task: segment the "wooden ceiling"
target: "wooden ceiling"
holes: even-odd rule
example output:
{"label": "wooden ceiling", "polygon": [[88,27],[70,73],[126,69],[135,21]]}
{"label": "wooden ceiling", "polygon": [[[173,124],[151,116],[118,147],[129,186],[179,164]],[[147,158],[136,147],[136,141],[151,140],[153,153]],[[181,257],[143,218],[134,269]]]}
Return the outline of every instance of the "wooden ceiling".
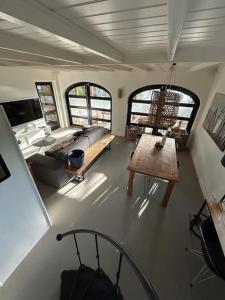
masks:
{"label": "wooden ceiling", "polygon": [[224,33],[225,25],[225,0],[219,0],[120,0],[9,0],[0,2],[0,65],[9,66],[30,66],[74,69],[81,70],[106,70],[111,71],[115,70],[130,71],[135,67],[147,71],[154,69],[154,64],[167,64],[173,62],[202,64],[208,67],[225,61],[225,37]]}

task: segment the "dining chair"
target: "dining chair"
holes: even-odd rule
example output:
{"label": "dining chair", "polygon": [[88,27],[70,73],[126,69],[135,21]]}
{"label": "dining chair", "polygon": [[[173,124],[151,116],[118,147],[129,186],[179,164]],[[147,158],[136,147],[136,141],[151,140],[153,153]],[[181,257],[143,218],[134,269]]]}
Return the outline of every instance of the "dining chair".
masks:
{"label": "dining chair", "polygon": [[[199,257],[203,257],[205,263],[200,270],[191,281],[190,286],[192,287],[202,282],[204,282],[217,276],[225,281],[225,257],[222,250],[219,239],[212,220],[210,216],[199,225],[201,245],[201,251],[195,249],[187,248],[185,249],[188,251]],[[211,274],[208,272],[211,271]]]}

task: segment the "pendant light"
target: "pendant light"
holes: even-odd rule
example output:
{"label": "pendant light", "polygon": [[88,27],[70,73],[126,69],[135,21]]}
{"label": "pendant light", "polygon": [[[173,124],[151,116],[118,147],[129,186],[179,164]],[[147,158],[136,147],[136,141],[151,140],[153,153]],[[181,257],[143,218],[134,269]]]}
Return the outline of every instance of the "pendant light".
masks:
{"label": "pendant light", "polygon": [[173,72],[176,65],[176,63],[173,63],[170,68],[170,72],[169,83],[165,86],[165,90],[163,91],[155,91],[152,93],[150,109],[149,108],[148,125],[154,128],[167,129],[173,126],[176,122],[178,111],[179,104],[180,100],[180,94],[175,92],[171,92],[171,84]]}

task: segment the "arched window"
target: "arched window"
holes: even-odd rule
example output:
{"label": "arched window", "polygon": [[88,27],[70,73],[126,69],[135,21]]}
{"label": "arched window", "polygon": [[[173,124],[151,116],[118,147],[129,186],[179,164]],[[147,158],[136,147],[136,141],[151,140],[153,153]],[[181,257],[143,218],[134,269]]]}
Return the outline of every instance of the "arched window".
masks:
{"label": "arched window", "polygon": [[111,119],[112,103],[112,99],[110,93],[103,87],[99,85],[93,83],[85,82],[81,82],[72,85],[68,87],[65,93],[66,100],[69,117],[70,123],[72,125],[82,126],[95,124],[99,126],[102,126],[111,131]]}
{"label": "arched window", "polygon": [[[149,127],[148,122],[148,115],[151,103],[152,91],[163,91],[166,89],[166,85],[150,85],[146,86],[134,91],[129,97],[128,106],[127,121],[127,125],[134,125],[144,127],[145,132],[151,132],[155,133],[164,131],[163,128],[153,128]],[[171,85],[170,87],[170,91],[179,93],[181,97],[179,104],[177,120],[179,123],[181,129],[185,129],[190,134],[191,129],[199,107],[200,103],[198,96],[189,90],[179,86]]]}

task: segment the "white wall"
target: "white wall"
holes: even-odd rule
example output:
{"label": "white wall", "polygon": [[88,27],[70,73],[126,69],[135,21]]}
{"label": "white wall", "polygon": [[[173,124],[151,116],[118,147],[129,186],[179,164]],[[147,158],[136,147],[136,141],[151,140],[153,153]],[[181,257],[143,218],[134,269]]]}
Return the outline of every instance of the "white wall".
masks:
{"label": "white wall", "polygon": [[48,81],[52,81],[56,100],[57,109],[58,108],[60,123],[63,127],[65,125],[65,121],[62,114],[63,109],[62,108],[62,102],[59,97],[59,93],[57,81],[58,72],[56,71],[36,69],[34,68],[26,68],[0,67],[0,103],[2,102],[22,99],[29,98],[38,97],[37,91],[35,86],[35,82]]}
{"label": "white wall", "polygon": [[15,269],[27,254],[34,246],[49,228],[50,222],[39,194],[28,170],[5,116],[0,106],[0,135],[1,139],[0,144],[0,152],[11,174],[9,178],[0,183],[0,264],[1,268],[0,277],[0,285],[4,283],[4,282]]}
{"label": "white wall", "polygon": [[55,76],[54,72],[45,70],[47,71],[36,69],[32,69],[14,68],[0,67],[0,102],[20,99],[32,97],[38,97],[35,85],[35,81],[49,81],[53,80]]}
{"label": "white wall", "polygon": [[219,201],[225,193],[225,168],[221,164],[221,159],[224,154],[218,147],[211,138],[202,126],[215,94],[220,93],[225,94],[225,68],[219,69],[219,71],[215,79],[208,98],[207,99],[207,103],[202,114],[193,137],[193,142],[191,150],[192,157],[194,162],[200,184],[204,195],[209,198],[214,194],[215,198]]}
{"label": "white wall", "polygon": [[[117,72],[81,72],[69,71],[71,72],[60,71],[58,77],[58,82],[61,94],[61,99],[65,99],[65,91],[67,87],[74,83],[84,81],[97,83],[108,89],[112,96],[113,102],[112,131],[115,134],[124,136],[125,132],[127,113],[127,106],[128,98],[131,92],[143,86],[153,84],[168,83],[169,77],[169,72],[148,72],[135,70],[131,72],[115,71]],[[212,76],[208,70],[204,70],[196,72],[190,72],[186,69],[181,71],[175,71],[173,77],[172,84],[178,85],[191,90],[199,96],[201,103],[200,109],[198,115],[198,119],[205,104],[212,82]],[[123,88],[124,94],[123,98],[119,99],[117,95],[118,88]],[[66,112],[65,105],[64,108]]]}
{"label": "white wall", "polygon": [[[127,104],[128,98],[131,92],[143,86],[153,84],[168,83],[169,77],[169,72],[147,72],[139,70],[134,70],[131,72],[118,71],[112,72],[90,72],[68,71],[53,71],[30,68],[14,68],[0,67],[0,102],[17,99],[37,96],[35,85],[35,81],[52,81],[53,83],[61,124],[63,126],[69,125],[67,112],[65,102],[65,91],[67,87],[76,82],[85,81],[93,82],[104,86],[112,94],[113,104],[113,109],[112,130],[114,134],[121,135],[125,135],[127,112]],[[189,72],[188,69],[177,69],[174,73],[172,83],[186,88],[191,90],[199,96],[201,103],[200,109],[196,119],[197,121],[203,109],[208,96],[212,81],[212,76],[207,69],[195,72]],[[123,88],[123,98],[119,99],[117,95],[118,88]]]}

